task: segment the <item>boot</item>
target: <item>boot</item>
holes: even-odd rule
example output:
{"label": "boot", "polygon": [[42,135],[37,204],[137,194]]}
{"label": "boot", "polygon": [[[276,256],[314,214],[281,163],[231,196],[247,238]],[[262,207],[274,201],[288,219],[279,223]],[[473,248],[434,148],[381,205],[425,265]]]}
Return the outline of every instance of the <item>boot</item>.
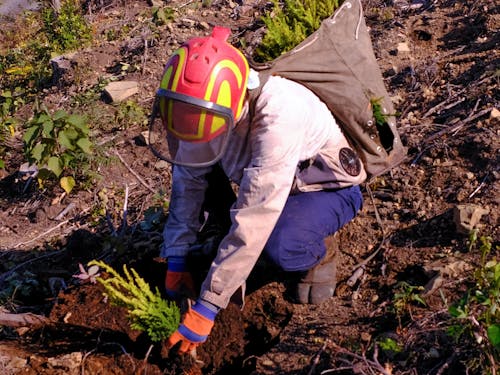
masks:
{"label": "boot", "polygon": [[325,257],[315,266],[306,272],[297,285],[297,294],[299,302],[303,304],[311,303],[312,304],[319,304],[333,296],[336,286],[336,279],[337,263],[339,251],[337,233],[332,236],[330,236],[325,239],[326,251]]}

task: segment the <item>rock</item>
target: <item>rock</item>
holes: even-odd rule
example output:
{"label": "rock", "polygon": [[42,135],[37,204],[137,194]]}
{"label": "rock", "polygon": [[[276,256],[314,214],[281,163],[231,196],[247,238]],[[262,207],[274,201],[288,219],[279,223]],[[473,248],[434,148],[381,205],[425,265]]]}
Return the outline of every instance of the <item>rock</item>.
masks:
{"label": "rock", "polygon": [[455,206],[454,211],[454,221],[458,232],[463,234],[467,234],[478,225],[480,220],[483,215],[489,214],[490,211],[481,207],[477,205],[471,204],[463,204]]}
{"label": "rock", "polygon": [[211,27],[207,22],[203,21],[202,20],[199,24],[200,27],[204,30],[209,31]]}
{"label": "rock", "polygon": [[195,27],[197,22],[194,20],[188,18],[184,18],[180,20],[182,25],[189,28],[193,28]]}
{"label": "rock", "polygon": [[60,55],[50,60],[50,65],[53,71],[52,76],[52,84],[60,88],[72,85],[74,82],[74,69],[77,64],[74,60],[75,53],[69,53],[64,55]]}
{"label": "rock", "polygon": [[104,91],[114,103],[122,101],[137,93],[138,93],[138,82],[134,81],[118,81],[114,82],[110,82],[105,88]]}
{"label": "rock", "polygon": [[155,163],[154,168],[157,170],[165,170],[170,168],[171,166],[169,162],[162,160],[160,160]]}
{"label": "rock", "polygon": [[490,118],[495,119],[499,119],[500,117],[500,110],[499,110],[495,108],[494,107],[491,111],[490,116]]}
{"label": "rock", "polygon": [[410,52],[410,49],[407,43],[405,42],[400,42],[402,43],[398,43],[397,50],[398,52],[402,52],[406,53]]}

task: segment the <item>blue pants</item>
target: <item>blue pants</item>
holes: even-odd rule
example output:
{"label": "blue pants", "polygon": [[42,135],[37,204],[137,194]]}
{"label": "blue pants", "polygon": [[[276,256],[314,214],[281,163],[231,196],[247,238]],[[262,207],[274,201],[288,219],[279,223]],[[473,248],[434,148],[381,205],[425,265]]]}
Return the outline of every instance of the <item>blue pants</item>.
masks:
{"label": "blue pants", "polygon": [[305,271],[316,265],[325,256],[326,252],[324,238],[336,232],[344,225],[353,219],[358,211],[362,206],[362,196],[359,186],[355,186],[338,190],[311,192],[297,194],[289,196],[283,211],[266,245],[264,250],[274,263],[286,271]]}

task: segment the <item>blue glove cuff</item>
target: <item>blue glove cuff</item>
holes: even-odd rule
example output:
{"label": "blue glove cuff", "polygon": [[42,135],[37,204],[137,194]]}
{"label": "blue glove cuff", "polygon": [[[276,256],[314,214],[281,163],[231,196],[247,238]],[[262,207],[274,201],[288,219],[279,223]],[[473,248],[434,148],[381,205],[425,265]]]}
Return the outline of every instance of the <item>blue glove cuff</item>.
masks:
{"label": "blue glove cuff", "polygon": [[201,335],[197,334],[182,324],[178,327],[178,332],[188,340],[194,343],[202,343],[206,341],[208,337],[208,335]]}
{"label": "blue glove cuff", "polygon": [[220,310],[220,308],[206,301],[199,299],[198,299],[196,303],[192,306],[192,309],[204,317],[212,321],[214,321],[217,314]]}
{"label": "blue glove cuff", "polygon": [[186,272],[187,270],[187,266],[186,259],[185,257],[177,256],[172,256],[167,258],[167,267],[169,271],[178,272]]}

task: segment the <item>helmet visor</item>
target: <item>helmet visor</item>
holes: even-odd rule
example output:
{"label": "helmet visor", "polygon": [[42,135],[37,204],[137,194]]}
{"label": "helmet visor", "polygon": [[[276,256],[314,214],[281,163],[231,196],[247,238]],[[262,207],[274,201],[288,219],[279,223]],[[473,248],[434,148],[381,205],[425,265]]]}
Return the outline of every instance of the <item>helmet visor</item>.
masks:
{"label": "helmet visor", "polygon": [[149,124],[149,145],[153,153],[158,157],[174,164],[193,167],[202,167],[212,165],[221,159],[226,148],[234,121],[231,109],[214,103],[173,92],[168,90],[160,89],[157,94]]}

